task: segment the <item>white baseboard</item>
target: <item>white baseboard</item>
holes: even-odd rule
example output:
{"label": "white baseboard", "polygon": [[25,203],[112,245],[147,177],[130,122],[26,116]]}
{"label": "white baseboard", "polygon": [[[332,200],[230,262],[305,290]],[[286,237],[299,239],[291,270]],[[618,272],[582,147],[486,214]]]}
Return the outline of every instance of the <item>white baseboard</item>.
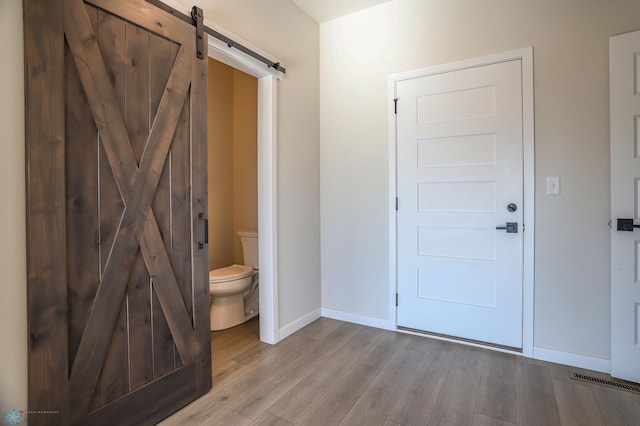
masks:
{"label": "white baseboard", "polygon": [[321,311],[322,310],[318,309],[300,318],[280,329],[278,335],[278,341],[282,340],[294,333],[303,328],[317,319],[321,317]]}
{"label": "white baseboard", "polygon": [[567,365],[580,368],[601,372],[609,374],[611,370],[611,365],[610,360],[582,355],[534,346],[533,351],[533,358],[540,360]]}
{"label": "white baseboard", "polygon": [[388,330],[395,331],[396,329],[396,325],[394,321],[351,313],[324,308],[321,308],[321,316],[334,319],[366,326]]}

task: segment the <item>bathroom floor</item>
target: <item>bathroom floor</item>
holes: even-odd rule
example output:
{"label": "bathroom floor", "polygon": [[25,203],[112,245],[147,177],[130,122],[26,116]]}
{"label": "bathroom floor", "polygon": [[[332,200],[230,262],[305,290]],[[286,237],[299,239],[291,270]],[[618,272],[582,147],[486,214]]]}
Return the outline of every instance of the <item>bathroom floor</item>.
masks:
{"label": "bathroom floor", "polygon": [[224,330],[211,332],[212,364],[214,382],[217,383],[231,372],[235,371],[242,366],[235,359],[239,355],[257,346],[263,345],[270,346],[260,341],[259,320],[259,315],[240,325]]}

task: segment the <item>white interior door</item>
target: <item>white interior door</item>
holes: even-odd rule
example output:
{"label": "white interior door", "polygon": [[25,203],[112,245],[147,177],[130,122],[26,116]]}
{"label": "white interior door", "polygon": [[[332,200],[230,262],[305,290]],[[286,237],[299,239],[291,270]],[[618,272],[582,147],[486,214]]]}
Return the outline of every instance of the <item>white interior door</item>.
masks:
{"label": "white interior door", "polygon": [[[523,268],[523,132],[522,60],[513,60],[400,81],[396,85],[398,104],[397,114],[398,202],[397,222],[398,286],[398,326],[438,334],[494,344],[516,349],[522,348]],[[508,231],[497,227],[506,227],[507,223],[518,224]]]}
{"label": "white interior door", "polygon": [[[612,256],[611,277],[611,375],[620,378],[640,383],[640,230],[633,231],[633,224],[640,224],[640,31],[610,38],[611,165],[611,211],[613,222],[611,237]],[[628,231],[618,230],[618,219],[632,219],[631,226]]]}

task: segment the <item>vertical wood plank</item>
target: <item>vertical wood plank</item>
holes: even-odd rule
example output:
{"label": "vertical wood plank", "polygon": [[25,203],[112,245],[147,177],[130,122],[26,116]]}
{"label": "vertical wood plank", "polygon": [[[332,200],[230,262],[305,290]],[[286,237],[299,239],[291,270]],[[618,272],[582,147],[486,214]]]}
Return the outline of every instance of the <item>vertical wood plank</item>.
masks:
{"label": "vertical wood plank", "polygon": [[[157,112],[164,89],[170,74],[177,52],[171,41],[153,35],[150,40],[150,81],[149,85],[150,105],[150,121],[154,118]],[[176,351],[171,332],[152,284],[152,309],[153,361],[153,372],[155,379],[162,376],[174,369]],[[155,196],[152,208],[155,214],[168,254],[172,253],[173,237],[171,226],[171,151],[165,163]]]}
{"label": "vertical wood plank", "polygon": [[[98,285],[101,278],[102,270],[102,261],[100,235],[100,230],[99,199],[99,193],[98,196],[97,204],[98,210],[97,214],[98,228],[96,238],[96,243],[98,251]],[[93,397],[90,404],[90,410],[94,410],[103,405],[102,396],[102,390],[100,386],[96,386]],[[86,5],[88,17],[97,35],[98,23],[98,9],[90,5]],[[96,127],[96,156],[98,163],[98,167],[96,171],[97,184],[99,189],[100,183],[100,173],[99,169],[101,150],[102,148],[100,142],[99,134]],[[87,319],[95,294],[94,292],[91,301],[87,307],[87,317],[84,318],[82,326],[82,331],[84,331]],[[77,346],[80,342],[81,335],[79,335],[74,351],[74,355],[77,350]],[[69,66],[73,66],[75,71],[75,64],[70,63]],[[94,125],[93,116],[90,117]],[[76,69],[76,75],[79,80],[77,73]]]}
{"label": "vertical wood plank", "polygon": [[[104,62],[117,98],[120,111],[124,112],[126,108],[126,42],[127,36],[125,20],[99,9],[96,33]],[[102,405],[106,404],[127,393],[129,389],[128,372],[128,331],[126,305],[126,298],[118,303],[120,308],[98,384],[102,394]],[[106,269],[124,208],[123,202],[104,148],[101,143],[99,156],[100,166],[100,224],[101,272]]]}
{"label": "vertical wood plank", "polygon": [[29,344],[28,397],[30,410],[59,410],[59,415],[40,416],[36,414],[29,417],[30,424],[67,424],[69,420],[68,377],[68,354],[66,266],[65,176],[64,57],[64,25],[62,0],[31,0],[24,3],[25,97],[27,184],[26,204],[27,222],[27,287]]}
{"label": "vertical wood plank", "polygon": [[[69,337],[69,366],[73,363],[100,280],[100,265],[98,207],[98,133],[71,54],[68,47],[65,51],[66,91],[65,101],[66,115],[66,187],[67,209],[67,249]],[[97,9],[89,7],[89,15],[94,25],[97,20]]]}
{"label": "vertical wood plank", "polygon": [[151,282],[142,256],[140,252],[137,257],[127,289],[128,309],[129,352],[130,366],[130,389],[134,390],[153,380],[153,370],[151,322],[151,293],[150,288]]}
{"label": "vertical wood plank", "polygon": [[[171,157],[171,193],[172,249],[170,256],[180,292],[190,318],[192,318],[193,309],[192,302],[192,243],[195,236],[192,236],[192,223],[194,227],[198,221],[197,217],[192,221],[192,210],[191,199],[192,195],[191,178],[191,170],[192,165],[191,154],[192,144],[197,144],[195,134],[191,140],[191,100],[195,93],[193,85],[190,92],[185,101],[175,133],[170,153]],[[182,366],[182,361],[176,350],[176,367]],[[197,131],[198,121],[194,116],[194,131]],[[198,178],[198,170],[194,168],[194,180]],[[186,49],[186,46],[181,46],[180,49]],[[198,160],[194,157],[193,164]],[[192,84],[197,84],[195,83],[192,76]]]}
{"label": "vertical wood plank", "polygon": [[130,392],[129,383],[128,333],[127,302],[126,296],[122,301],[115,326],[112,335],[108,351],[105,358],[100,385],[102,389],[102,397],[104,406],[105,405]]}
{"label": "vertical wood plank", "polygon": [[[138,165],[144,151],[150,131],[150,104],[141,100],[149,99],[150,49],[150,33],[140,27],[127,23],[125,28],[126,34],[126,107],[125,121],[135,157]],[[153,380],[150,279],[141,253],[138,252],[135,265],[129,280],[127,291],[129,327],[130,388],[133,390]]]}
{"label": "vertical wood plank", "polygon": [[193,258],[193,274],[190,285],[194,304],[192,308],[194,327],[199,344],[198,353],[196,357],[196,391],[198,395],[203,395],[212,388],[212,365],[210,319],[209,265],[209,246],[205,245],[204,249],[198,250],[198,228],[204,236],[204,223],[197,219],[201,212],[206,219],[208,215],[208,167],[207,162],[208,154],[207,150],[208,138],[208,45],[204,42],[204,61],[194,56],[194,60],[191,96],[191,107],[192,119],[191,138],[192,162],[191,187],[192,191],[190,203],[193,234],[191,241],[190,248]]}

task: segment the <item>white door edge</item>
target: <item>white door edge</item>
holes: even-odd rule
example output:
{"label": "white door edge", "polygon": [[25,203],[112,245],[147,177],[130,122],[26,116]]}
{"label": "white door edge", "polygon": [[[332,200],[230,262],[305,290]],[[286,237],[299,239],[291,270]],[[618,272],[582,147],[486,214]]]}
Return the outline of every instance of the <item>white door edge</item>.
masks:
{"label": "white door edge", "polygon": [[535,223],[534,219],[535,203],[534,119],[533,46],[520,49],[459,61],[393,74],[388,77],[388,142],[389,164],[389,273],[389,312],[395,323],[397,330],[397,310],[396,303],[397,281],[397,240],[396,217],[397,177],[397,132],[395,108],[396,86],[399,81],[514,60],[522,61],[523,137],[523,176],[524,222],[526,229],[524,233],[523,274],[523,342],[522,355],[533,358],[534,336],[534,247]]}

